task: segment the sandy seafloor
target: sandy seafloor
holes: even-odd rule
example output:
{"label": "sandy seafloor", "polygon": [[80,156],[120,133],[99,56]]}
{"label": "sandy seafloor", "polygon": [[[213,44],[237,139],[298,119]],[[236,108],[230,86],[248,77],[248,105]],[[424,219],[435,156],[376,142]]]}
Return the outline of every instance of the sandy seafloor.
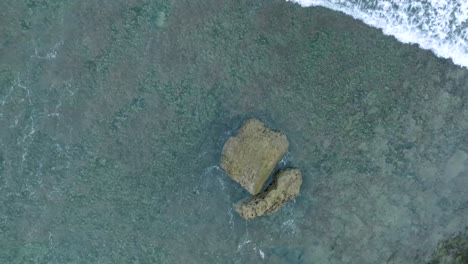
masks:
{"label": "sandy seafloor", "polygon": [[[322,8],[305,8],[280,0],[101,0],[5,0],[0,5],[0,263],[412,263],[427,263],[440,241],[465,230],[468,220],[468,71],[415,46],[403,44],[373,28],[342,14]],[[223,143],[249,117],[257,117],[287,134],[291,146],[283,165],[303,170],[304,182],[300,196],[275,215],[245,222],[232,209],[232,204],[248,194],[217,168]]]}

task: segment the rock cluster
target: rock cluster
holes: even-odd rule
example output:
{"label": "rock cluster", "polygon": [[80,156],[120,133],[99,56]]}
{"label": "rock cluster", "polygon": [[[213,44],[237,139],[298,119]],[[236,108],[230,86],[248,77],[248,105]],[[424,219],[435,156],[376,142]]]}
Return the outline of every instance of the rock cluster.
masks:
{"label": "rock cluster", "polygon": [[272,130],[259,120],[255,119],[251,119],[246,121],[236,136],[229,138],[223,148],[222,155],[221,166],[232,179],[237,182],[249,192],[253,195],[237,203],[235,207],[237,212],[245,219],[250,219],[262,215],[274,213],[286,203],[294,199],[299,193],[302,182],[301,172],[297,169],[287,169],[279,172],[275,175],[271,184],[261,193],[263,186],[287,150],[289,143],[284,133]]}

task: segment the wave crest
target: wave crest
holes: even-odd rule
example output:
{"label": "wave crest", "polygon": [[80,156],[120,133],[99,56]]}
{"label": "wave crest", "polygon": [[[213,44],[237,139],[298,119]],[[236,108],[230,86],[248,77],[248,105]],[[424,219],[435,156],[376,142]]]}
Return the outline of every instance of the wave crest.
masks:
{"label": "wave crest", "polygon": [[430,50],[438,56],[444,58],[450,59],[456,64],[468,68],[468,1],[460,0],[376,0],[372,1],[352,0],[285,0],[295,2],[303,6],[322,6],[336,11],[340,11],[362,21],[371,26],[382,29],[384,34],[388,35],[392,35],[402,42],[417,44],[424,49]]}

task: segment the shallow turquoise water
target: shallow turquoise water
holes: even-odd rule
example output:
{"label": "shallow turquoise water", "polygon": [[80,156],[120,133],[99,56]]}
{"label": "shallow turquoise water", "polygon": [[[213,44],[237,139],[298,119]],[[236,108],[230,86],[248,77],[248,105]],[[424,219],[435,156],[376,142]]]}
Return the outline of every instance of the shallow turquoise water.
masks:
{"label": "shallow turquoise water", "polygon": [[[0,3],[0,237],[0,263],[386,263],[426,263],[440,240],[464,230],[468,221],[468,136],[467,71],[414,46],[401,44],[394,39],[347,16],[321,8],[304,8],[279,0],[261,1],[185,0],[163,1],[136,0],[83,1],[25,0]],[[244,222],[232,209],[232,204],[247,195],[218,168],[222,143],[249,117],[257,117],[287,134],[291,147],[283,163],[302,169],[304,177],[302,195],[275,215]]]}

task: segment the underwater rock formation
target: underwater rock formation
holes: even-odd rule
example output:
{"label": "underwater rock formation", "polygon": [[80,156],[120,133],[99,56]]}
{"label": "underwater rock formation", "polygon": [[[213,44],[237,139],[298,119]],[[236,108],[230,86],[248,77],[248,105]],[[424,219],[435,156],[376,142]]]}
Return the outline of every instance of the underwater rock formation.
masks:
{"label": "underwater rock formation", "polygon": [[277,173],[273,181],[264,192],[248,198],[239,202],[235,207],[236,211],[245,219],[251,219],[263,215],[271,214],[277,211],[286,203],[294,199],[299,194],[302,181],[302,177],[301,172],[297,169],[287,169]]}
{"label": "underwater rock formation", "polygon": [[275,131],[267,127],[259,119],[251,119],[246,121],[236,136],[229,138],[223,148],[221,166],[231,178],[242,186],[250,193],[254,195],[258,194],[262,189],[265,182],[271,174],[287,150],[289,143],[284,133]]}

